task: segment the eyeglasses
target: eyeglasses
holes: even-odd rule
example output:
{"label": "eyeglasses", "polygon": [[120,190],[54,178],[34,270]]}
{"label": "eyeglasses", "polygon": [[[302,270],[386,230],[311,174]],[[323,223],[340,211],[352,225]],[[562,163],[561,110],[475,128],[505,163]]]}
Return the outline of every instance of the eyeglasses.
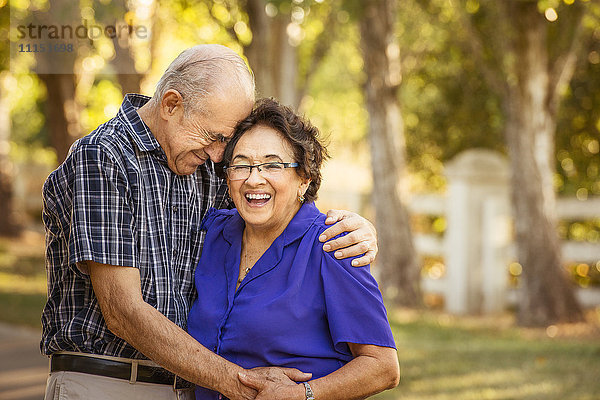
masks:
{"label": "eyeglasses", "polygon": [[285,168],[294,168],[299,166],[299,163],[269,162],[253,165],[232,165],[223,167],[229,179],[233,181],[240,180],[247,180],[251,174],[253,168],[256,168],[264,178],[275,177],[279,176],[283,172]]}

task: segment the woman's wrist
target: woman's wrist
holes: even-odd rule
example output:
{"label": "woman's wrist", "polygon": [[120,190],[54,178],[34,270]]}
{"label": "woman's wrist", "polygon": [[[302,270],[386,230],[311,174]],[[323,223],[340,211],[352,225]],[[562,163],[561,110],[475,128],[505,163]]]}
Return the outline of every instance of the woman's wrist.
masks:
{"label": "woman's wrist", "polygon": [[305,400],[306,398],[306,392],[304,384],[301,382],[295,386],[293,396],[292,398],[294,399],[301,400]]}
{"label": "woman's wrist", "polygon": [[303,383],[305,394],[305,400],[315,400],[315,397],[311,386],[309,382],[303,382],[302,385]]}

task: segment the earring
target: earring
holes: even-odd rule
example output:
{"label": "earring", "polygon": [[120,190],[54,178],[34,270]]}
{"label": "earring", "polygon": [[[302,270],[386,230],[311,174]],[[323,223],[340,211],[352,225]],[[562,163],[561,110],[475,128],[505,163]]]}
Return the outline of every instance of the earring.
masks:
{"label": "earring", "polygon": [[302,194],[301,193],[298,197],[298,201],[301,203],[304,203],[305,199],[304,195]]}

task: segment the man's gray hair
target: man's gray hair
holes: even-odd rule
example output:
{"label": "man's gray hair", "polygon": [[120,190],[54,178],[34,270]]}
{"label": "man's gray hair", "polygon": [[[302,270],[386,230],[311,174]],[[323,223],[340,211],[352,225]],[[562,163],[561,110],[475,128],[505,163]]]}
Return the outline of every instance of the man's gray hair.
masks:
{"label": "man's gray hair", "polygon": [[166,92],[172,89],[178,91],[182,97],[185,116],[189,116],[192,111],[206,112],[203,101],[220,89],[219,85],[226,85],[237,84],[242,91],[250,98],[254,98],[255,85],[253,74],[241,57],[229,48],[219,45],[209,44],[211,45],[199,45],[185,50],[171,63],[157,84],[155,93],[150,101],[153,106],[158,106]]}

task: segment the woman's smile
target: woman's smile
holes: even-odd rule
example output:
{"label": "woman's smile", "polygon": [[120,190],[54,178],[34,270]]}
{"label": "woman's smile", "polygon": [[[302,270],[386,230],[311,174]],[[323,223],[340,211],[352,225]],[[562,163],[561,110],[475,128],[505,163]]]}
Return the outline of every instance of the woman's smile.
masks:
{"label": "woman's smile", "polygon": [[263,192],[247,192],[244,197],[251,207],[261,207],[265,205],[270,201],[272,197],[270,194]]}

